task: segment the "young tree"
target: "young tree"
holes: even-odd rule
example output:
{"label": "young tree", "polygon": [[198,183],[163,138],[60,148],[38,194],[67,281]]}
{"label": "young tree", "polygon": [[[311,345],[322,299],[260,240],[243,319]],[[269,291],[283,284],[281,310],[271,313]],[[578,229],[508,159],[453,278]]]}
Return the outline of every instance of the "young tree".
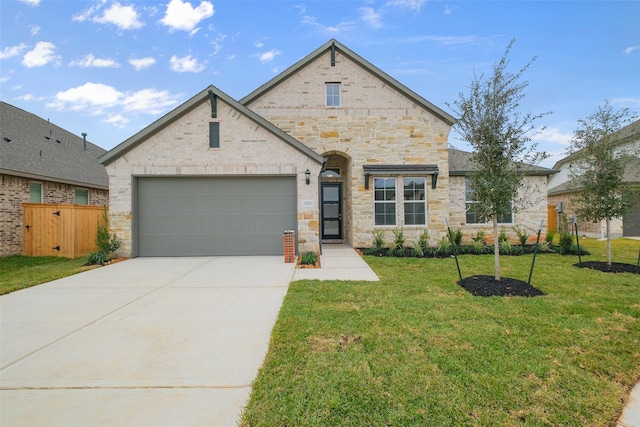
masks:
{"label": "young tree", "polygon": [[626,148],[619,146],[619,139],[616,134],[631,121],[629,109],[614,111],[611,105],[606,100],[604,106],[599,106],[597,111],[585,118],[578,120],[578,126],[567,150],[567,154],[576,156],[576,160],[571,164],[570,173],[571,182],[578,192],[574,199],[577,203],[576,215],[581,219],[595,222],[606,221],[607,244],[607,264],[611,266],[611,242],[610,225],[611,219],[623,216],[632,209],[637,190],[623,180],[628,164],[638,155],[637,148]]}
{"label": "young tree", "polygon": [[537,164],[546,157],[546,153],[536,151],[536,144],[532,144],[532,138],[535,134],[534,122],[549,113],[533,114],[520,112],[520,102],[525,96],[524,90],[528,87],[528,82],[520,80],[523,74],[536,58],[534,58],[516,73],[508,72],[509,55],[515,40],[511,40],[499,62],[494,64],[493,73],[488,77],[474,74],[468,94],[459,93],[459,99],[450,106],[459,118],[454,126],[461,138],[470,144],[473,149],[473,157],[474,171],[470,176],[471,187],[478,202],[477,211],[481,220],[493,220],[495,266],[495,279],[500,281],[500,264],[498,234],[498,218],[522,207],[514,204],[523,181],[525,164]]}

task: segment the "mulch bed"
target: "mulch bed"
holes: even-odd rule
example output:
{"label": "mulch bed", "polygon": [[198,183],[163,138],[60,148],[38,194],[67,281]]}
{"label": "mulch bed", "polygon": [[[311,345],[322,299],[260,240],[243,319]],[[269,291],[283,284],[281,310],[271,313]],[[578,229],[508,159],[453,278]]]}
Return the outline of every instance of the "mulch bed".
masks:
{"label": "mulch bed", "polygon": [[521,280],[510,278],[503,278],[499,281],[495,280],[495,276],[481,275],[466,277],[458,282],[460,286],[475,296],[489,297],[492,296],[516,296],[531,297],[545,295],[542,291]]}
{"label": "mulch bed", "polygon": [[640,266],[636,266],[631,264],[623,263],[612,263],[610,267],[606,262],[596,261],[590,261],[574,264],[574,266],[581,268],[586,268],[608,273],[625,273],[640,274]]}

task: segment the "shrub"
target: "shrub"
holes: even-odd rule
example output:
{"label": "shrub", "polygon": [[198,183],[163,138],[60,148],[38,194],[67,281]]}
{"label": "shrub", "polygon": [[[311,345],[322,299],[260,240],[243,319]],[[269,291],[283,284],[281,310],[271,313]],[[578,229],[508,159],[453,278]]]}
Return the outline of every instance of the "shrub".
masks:
{"label": "shrub", "polygon": [[507,239],[505,240],[501,240],[499,244],[499,252],[504,255],[508,255],[512,253],[512,246],[509,240]]}
{"label": "shrub", "polygon": [[443,236],[437,248],[436,253],[440,254],[441,255],[447,255],[451,253],[452,246],[447,236]]}
{"label": "shrub", "polygon": [[572,249],[575,252],[578,248],[574,249],[571,247],[575,246],[573,240],[573,235],[567,231],[562,231],[560,235],[559,241],[560,253],[565,254],[572,253]]}
{"label": "shrub", "polygon": [[376,230],[378,231],[373,231],[373,241],[375,249],[380,250],[384,247],[384,231],[382,230]]}
{"label": "shrub", "polygon": [[453,243],[455,246],[461,246],[463,234],[461,229],[457,229],[452,231],[452,235]]}
{"label": "shrub", "polygon": [[555,236],[556,232],[552,230],[548,230],[546,235],[545,238],[546,242],[550,243],[551,245]]}
{"label": "shrub", "polygon": [[396,251],[403,249],[405,240],[403,231],[402,227],[398,229],[394,229],[393,231],[394,237],[394,247]]}
{"label": "shrub", "polygon": [[547,241],[543,242],[540,242],[538,245],[539,251],[544,252],[548,252],[551,248],[551,241]]}
{"label": "shrub", "polygon": [[515,232],[520,242],[521,246],[525,246],[528,240],[529,236],[529,235],[526,231],[526,230],[521,229],[519,225],[516,226],[512,228]]}
{"label": "shrub", "polygon": [[486,233],[482,230],[478,230],[475,235],[471,235],[471,239],[473,243],[478,243],[483,244],[486,236]]}
{"label": "shrub", "polygon": [[417,257],[423,257],[424,255],[424,250],[420,240],[419,240],[414,243],[413,248],[414,256]]}
{"label": "shrub", "polygon": [[474,240],[472,237],[472,246],[473,252],[479,255],[480,254],[484,253],[484,250],[485,246],[483,242],[483,240]]}
{"label": "shrub", "polygon": [[111,259],[113,253],[117,251],[121,244],[121,242],[115,234],[111,235],[109,233],[109,225],[107,208],[104,207],[102,221],[98,223],[95,242],[98,248],[98,251],[89,253],[88,258],[88,264],[98,264],[103,265]]}
{"label": "shrub", "polygon": [[498,239],[499,243],[501,243],[509,240],[508,236],[504,227],[502,227],[499,233]]}
{"label": "shrub", "polygon": [[423,253],[429,245],[429,231],[427,230],[423,230],[420,234],[417,242],[418,244],[422,250]]}
{"label": "shrub", "polygon": [[309,251],[302,254],[301,261],[299,262],[303,265],[315,265],[318,259],[317,254],[314,252]]}

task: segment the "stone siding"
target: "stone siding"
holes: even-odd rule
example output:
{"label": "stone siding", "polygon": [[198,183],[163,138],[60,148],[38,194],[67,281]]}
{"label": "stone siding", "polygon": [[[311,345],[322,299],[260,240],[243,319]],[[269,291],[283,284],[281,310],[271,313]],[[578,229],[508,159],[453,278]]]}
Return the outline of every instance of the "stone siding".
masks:
{"label": "stone siding", "polygon": [[[318,176],[322,166],[222,101],[218,98],[218,117],[212,120],[210,101],[204,101],[168,126],[151,135],[148,139],[106,166],[110,184],[110,216],[111,228],[123,242],[118,254],[125,256],[133,256],[132,203],[132,177],[151,176],[181,176],[280,175],[297,176],[298,218],[298,250],[302,252],[311,251],[319,253],[319,209],[317,205]],[[220,148],[209,148],[209,122],[220,122]],[[305,172],[308,168],[311,173],[311,185],[305,185]],[[303,201],[315,201],[311,207]]]}
{"label": "stone siding", "polygon": [[[543,240],[547,231],[547,176],[526,176],[517,198],[523,201],[515,204],[522,206],[513,214],[513,224],[499,224],[500,229],[504,228],[513,243],[519,242],[513,227],[518,226],[530,235],[529,239],[530,243],[535,239],[542,220],[544,220],[541,236]],[[493,227],[492,223],[476,224],[466,224],[466,201],[465,184],[466,176],[452,176],[450,180],[450,194],[451,204],[450,225],[452,229],[461,229],[463,233],[463,243],[471,243],[471,236],[481,230],[485,232],[488,242],[493,242]]]}
{"label": "stone siding", "polygon": [[28,203],[30,199],[30,182],[43,183],[43,204],[74,204],[75,198],[75,192],[77,188],[89,190],[89,205],[108,205],[108,190],[97,189],[37,179],[33,179],[3,174],[1,178],[0,197],[1,202],[0,211],[0,256],[20,254],[22,250],[23,209],[21,203]]}
{"label": "stone siding", "polygon": [[[409,245],[427,227],[434,239],[445,234],[444,219],[449,215],[448,138],[450,126],[338,52],[335,66],[331,66],[330,53],[326,52],[297,73],[279,84],[247,106],[322,155],[338,154],[348,160],[348,169],[344,175],[346,241],[356,247],[371,245],[373,230],[382,229],[391,237],[393,229],[402,227]],[[427,175],[427,224],[423,226],[407,226],[403,225],[402,192],[398,186],[397,222],[395,226],[378,227],[374,225],[373,176],[366,190],[363,166],[368,164],[436,164],[439,169],[437,188],[431,189],[431,177]],[[325,83],[341,82],[341,107],[329,107],[325,105]]]}

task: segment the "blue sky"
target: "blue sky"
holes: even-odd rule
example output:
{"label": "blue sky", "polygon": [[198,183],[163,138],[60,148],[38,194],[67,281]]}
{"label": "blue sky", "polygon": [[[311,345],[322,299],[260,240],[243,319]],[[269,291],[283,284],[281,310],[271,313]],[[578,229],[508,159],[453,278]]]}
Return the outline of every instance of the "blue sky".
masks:
{"label": "blue sky", "polygon": [[[0,7],[0,99],[46,119],[78,135],[87,131],[89,141],[109,150],[212,83],[238,100],[329,40],[336,39],[440,108],[453,113],[446,103],[453,103],[467,87],[474,73],[489,73],[511,39],[515,38],[509,70],[516,72],[534,57],[538,57],[523,77],[529,84],[522,105],[522,112],[554,112],[537,123],[548,128],[535,139],[552,157],[542,165],[551,167],[563,154],[580,118],[588,116],[608,99],[614,107],[640,111],[640,1],[448,1],[434,0],[342,1],[148,0],[2,0]],[[449,142],[456,148],[469,149],[452,131]]]}

